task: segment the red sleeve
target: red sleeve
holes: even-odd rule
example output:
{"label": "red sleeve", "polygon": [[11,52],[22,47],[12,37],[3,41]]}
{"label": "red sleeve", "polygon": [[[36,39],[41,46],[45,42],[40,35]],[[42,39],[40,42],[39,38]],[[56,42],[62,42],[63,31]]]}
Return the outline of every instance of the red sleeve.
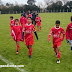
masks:
{"label": "red sleeve", "polygon": [[63,36],[62,41],[63,41],[65,36],[65,32],[63,28],[62,31]]}
{"label": "red sleeve", "polygon": [[20,26],[21,21],[21,17],[19,23]]}
{"label": "red sleeve", "polygon": [[14,28],[14,26],[11,33],[11,36],[14,36],[15,35]]}
{"label": "red sleeve", "polygon": [[26,28],[26,26],[24,26],[22,30],[22,32],[25,32]]}
{"label": "red sleeve", "polygon": [[48,41],[50,41],[50,38],[52,34],[52,29],[51,29],[49,34],[48,37]]}
{"label": "red sleeve", "polygon": [[69,24],[66,30],[66,40],[69,39]]}

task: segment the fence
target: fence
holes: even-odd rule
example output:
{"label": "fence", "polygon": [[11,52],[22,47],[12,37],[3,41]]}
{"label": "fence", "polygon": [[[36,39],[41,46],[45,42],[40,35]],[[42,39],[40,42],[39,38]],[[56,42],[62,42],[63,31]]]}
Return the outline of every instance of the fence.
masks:
{"label": "fence", "polygon": [[[41,13],[47,13],[60,12],[72,12],[72,9],[69,9],[65,10],[67,9],[63,10],[65,9],[55,10],[47,10],[43,9],[41,10],[36,12]],[[19,14],[25,12],[23,11],[0,11],[0,14]]]}

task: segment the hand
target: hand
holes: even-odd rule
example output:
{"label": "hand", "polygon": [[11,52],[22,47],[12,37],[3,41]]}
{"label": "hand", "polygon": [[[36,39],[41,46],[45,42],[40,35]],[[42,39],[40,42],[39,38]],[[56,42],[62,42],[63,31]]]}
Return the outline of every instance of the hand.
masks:
{"label": "hand", "polygon": [[23,39],[20,40],[23,42]]}
{"label": "hand", "polygon": [[12,39],[14,39],[14,36],[12,36]]}

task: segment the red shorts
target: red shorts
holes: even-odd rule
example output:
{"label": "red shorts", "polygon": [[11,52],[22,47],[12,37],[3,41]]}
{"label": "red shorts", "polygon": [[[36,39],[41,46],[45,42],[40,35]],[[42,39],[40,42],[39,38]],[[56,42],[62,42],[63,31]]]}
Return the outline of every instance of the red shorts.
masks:
{"label": "red shorts", "polygon": [[32,38],[28,38],[30,39],[25,39],[25,42],[26,46],[29,45],[33,45],[34,43],[34,39]]}
{"label": "red shorts", "polygon": [[41,22],[37,22],[37,26],[41,26]]}
{"label": "red shorts", "polygon": [[54,42],[53,44],[53,48],[57,48],[61,46],[61,41],[59,42]]}

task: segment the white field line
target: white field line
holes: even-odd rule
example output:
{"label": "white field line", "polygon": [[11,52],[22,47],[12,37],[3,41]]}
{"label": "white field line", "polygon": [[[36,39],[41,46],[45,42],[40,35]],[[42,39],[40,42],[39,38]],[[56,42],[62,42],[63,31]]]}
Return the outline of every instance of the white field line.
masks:
{"label": "white field line", "polygon": [[[2,56],[0,54],[0,59],[6,63],[8,64],[6,65],[13,65],[15,64],[11,62],[6,59]],[[25,70],[18,67],[14,67],[15,69],[21,72],[28,72],[26,71]]]}

